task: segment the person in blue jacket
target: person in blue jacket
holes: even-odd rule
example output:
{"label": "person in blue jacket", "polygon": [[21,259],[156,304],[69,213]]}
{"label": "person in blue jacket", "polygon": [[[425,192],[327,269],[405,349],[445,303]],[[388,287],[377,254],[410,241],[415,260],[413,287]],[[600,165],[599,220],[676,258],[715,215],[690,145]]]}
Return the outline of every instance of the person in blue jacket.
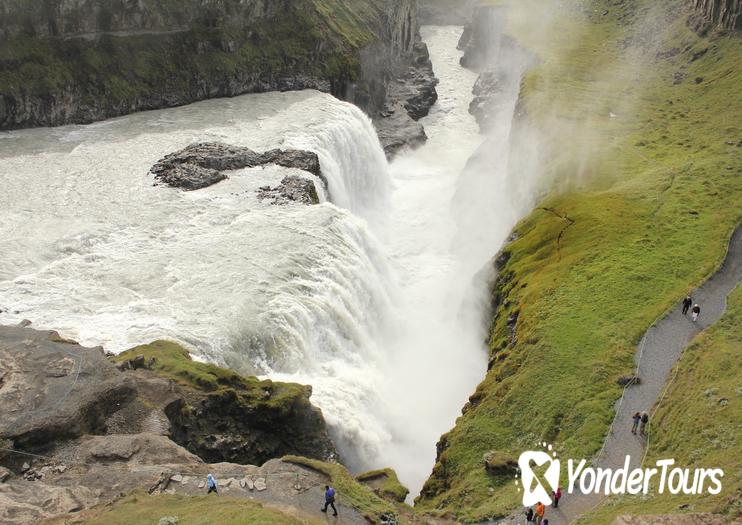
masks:
{"label": "person in blue jacket", "polygon": [[211,473],[210,472],[207,476],[207,485],[208,489],[207,494],[209,494],[212,492],[218,493],[217,487],[217,483],[215,479]]}
{"label": "person in blue jacket", "polygon": [[337,510],[334,503],[335,499],[335,495],[336,493],[335,489],[326,484],[325,490],[326,488],[325,495],[325,504],[321,511],[326,512],[329,505],[333,510],[333,516],[338,516]]}

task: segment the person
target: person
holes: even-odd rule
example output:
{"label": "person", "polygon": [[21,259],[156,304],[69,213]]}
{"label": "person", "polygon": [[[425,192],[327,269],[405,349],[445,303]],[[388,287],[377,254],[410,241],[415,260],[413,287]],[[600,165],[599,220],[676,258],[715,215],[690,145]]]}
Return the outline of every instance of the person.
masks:
{"label": "person", "polygon": [[325,504],[321,511],[326,512],[329,505],[333,510],[333,516],[337,516],[338,514],[337,510],[334,503],[335,499],[335,489],[326,484],[325,490],[326,488],[325,495]]}
{"label": "person", "polygon": [[692,304],[693,303],[692,298],[689,294],[683,301],[683,305],[682,310],[683,315],[687,315],[688,312]]}
{"label": "person", "polygon": [[539,501],[536,506],[535,513],[536,521],[536,525],[541,525],[544,518],[545,510],[545,505],[541,502]]}
{"label": "person", "polygon": [[207,476],[207,485],[208,489],[207,494],[209,494],[212,492],[218,494],[217,485],[217,483],[214,477],[210,472]]}
{"label": "person", "polygon": [[533,524],[534,522],[534,513],[533,508],[528,508],[526,509],[525,514],[527,522],[527,524]]}
{"label": "person", "polygon": [[641,412],[637,412],[632,416],[633,422],[632,428],[631,430],[632,434],[636,434],[637,432],[638,427],[642,417],[640,413]]}
{"label": "person", "polygon": [[549,525],[549,521],[548,519],[544,519],[544,522],[543,520],[542,525]]}
{"label": "person", "polygon": [[641,435],[646,435],[646,426],[648,422],[649,418],[647,412],[642,412],[641,416],[640,427],[640,431]]}
{"label": "person", "polygon": [[562,496],[561,488],[557,487],[556,491],[553,492],[553,506],[554,508],[558,508],[559,502]]}
{"label": "person", "polygon": [[692,309],[692,322],[696,322],[700,314],[701,309],[699,305],[695,304]]}

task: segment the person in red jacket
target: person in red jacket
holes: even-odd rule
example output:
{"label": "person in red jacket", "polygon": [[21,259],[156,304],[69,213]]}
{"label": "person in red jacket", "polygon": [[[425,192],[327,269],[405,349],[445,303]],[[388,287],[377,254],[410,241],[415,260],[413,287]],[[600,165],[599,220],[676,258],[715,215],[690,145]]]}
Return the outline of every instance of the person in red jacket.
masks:
{"label": "person in red jacket", "polygon": [[562,495],[561,488],[557,486],[557,490],[553,492],[552,496],[553,502],[553,506],[554,508],[558,508],[559,504],[559,500],[561,499]]}

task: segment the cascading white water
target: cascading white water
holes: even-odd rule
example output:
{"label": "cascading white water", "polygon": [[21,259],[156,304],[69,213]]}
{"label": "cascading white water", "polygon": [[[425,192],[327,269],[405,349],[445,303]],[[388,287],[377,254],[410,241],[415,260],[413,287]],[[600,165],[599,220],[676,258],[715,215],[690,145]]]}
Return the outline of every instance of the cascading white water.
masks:
{"label": "cascading white water", "polygon": [[[0,143],[1,167],[0,219],[0,322],[8,323],[30,318],[35,326],[53,328],[86,344],[101,344],[114,352],[164,336],[189,344],[196,354],[245,372],[303,380],[314,385],[314,401],[324,409],[344,451],[384,440],[383,422],[372,417],[381,354],[373,334],[380,333],[391,310],[389,263],[363,218],[385,209],[390,187],[387,163],[369,119],[359,109],[318,92],[266,94],[208,101],[181,108],[139,114],[91,125],[3,133]],[[318,152],[332,199],[348,209],[325,203],[318,206],[274,206],[258,201],[254,191],[264,184],[276,184],[289,170],[277,167],[243,170],[218,185],[191,193],[153,185],[148,170],[160,157],[196,141],[222,141],[261,150],[278,147],[306,148]]]}
{"label": "cascading white water", "polygon": [[[508,233],[521,199],[512,199],[504,184],[506,160],[491,171],[474,167],[462,174],[467,159],[482,140],[467,110],[475,75],[459,67],[456,46],[461,28],[427,28],[425,34],[438,76],[440,100],[424,123],[431,141],[421,149],[401,156],[389,169],[370,121],[355,107],[318,92],[274,93],[207,101],[176,109],[142,113],[91,125],[0,133],[0,324],[32,319],[35,327],[55,329],[86,344],[101,344],[115,352],[162,337],[186,343],[196,355],[244,372],[313,384],[313,400],[323,411],[346,463],[355,469],[392,465],[415,494],[432,468],[437,438],[448,429],[485,370],[483,311],[487,286],[474,278]],[[219,141],[260,150],[293,147],[316,151],[329,184],[329,201],[317,206],[272,206],[256,199],[257,187],[279,182],[291,170],[275,167],[239,171],[215,186],[189,193],[153,185],[148,169],[161,157],[194,142]],[[503,129],[496,143],[505,152],[510,128]]]}

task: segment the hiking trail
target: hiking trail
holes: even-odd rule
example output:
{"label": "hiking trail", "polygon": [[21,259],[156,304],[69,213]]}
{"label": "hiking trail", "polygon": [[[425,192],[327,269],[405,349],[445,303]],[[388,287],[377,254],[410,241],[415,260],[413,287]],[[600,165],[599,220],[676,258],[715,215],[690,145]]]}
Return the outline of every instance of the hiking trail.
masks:
{"label": "hiking trail", "polygon": [[[630,469],[640,467],[644,460],[646,445],[652,437],[652,420],[658,404],[665,392],[673,367],[696,335],[719,320],[726,310],[726,301],[728,296],[742,280],[742,225],[738,225],[730,240],[726,256],[720,268],[698,288],[690,292],[694,303],[701,305],[701,313],[697,322],[691,322],[690,311],[687,316],[682,314],[682,298],[671,310],[650,326],[639,343],[635,359],[636,365],[635,375],[639,377],[640,383],[627,386],[617,405],[616,414],[600,453],[594,458],[593,466],[614,469],[623,467],[626,456],[630,457]],[[572,523],[583,514],[603,503],[608,498],[602,494],[567,494],[563,486],[563,495],[558,509],[548,506],[545,515],[551,525],[566,525]],[[646,437],[631,434],[632,414],[643,411],[650,414]],[[520,508],[514,516],[484,523],[503,525],[525,524],[525,518]]]}

